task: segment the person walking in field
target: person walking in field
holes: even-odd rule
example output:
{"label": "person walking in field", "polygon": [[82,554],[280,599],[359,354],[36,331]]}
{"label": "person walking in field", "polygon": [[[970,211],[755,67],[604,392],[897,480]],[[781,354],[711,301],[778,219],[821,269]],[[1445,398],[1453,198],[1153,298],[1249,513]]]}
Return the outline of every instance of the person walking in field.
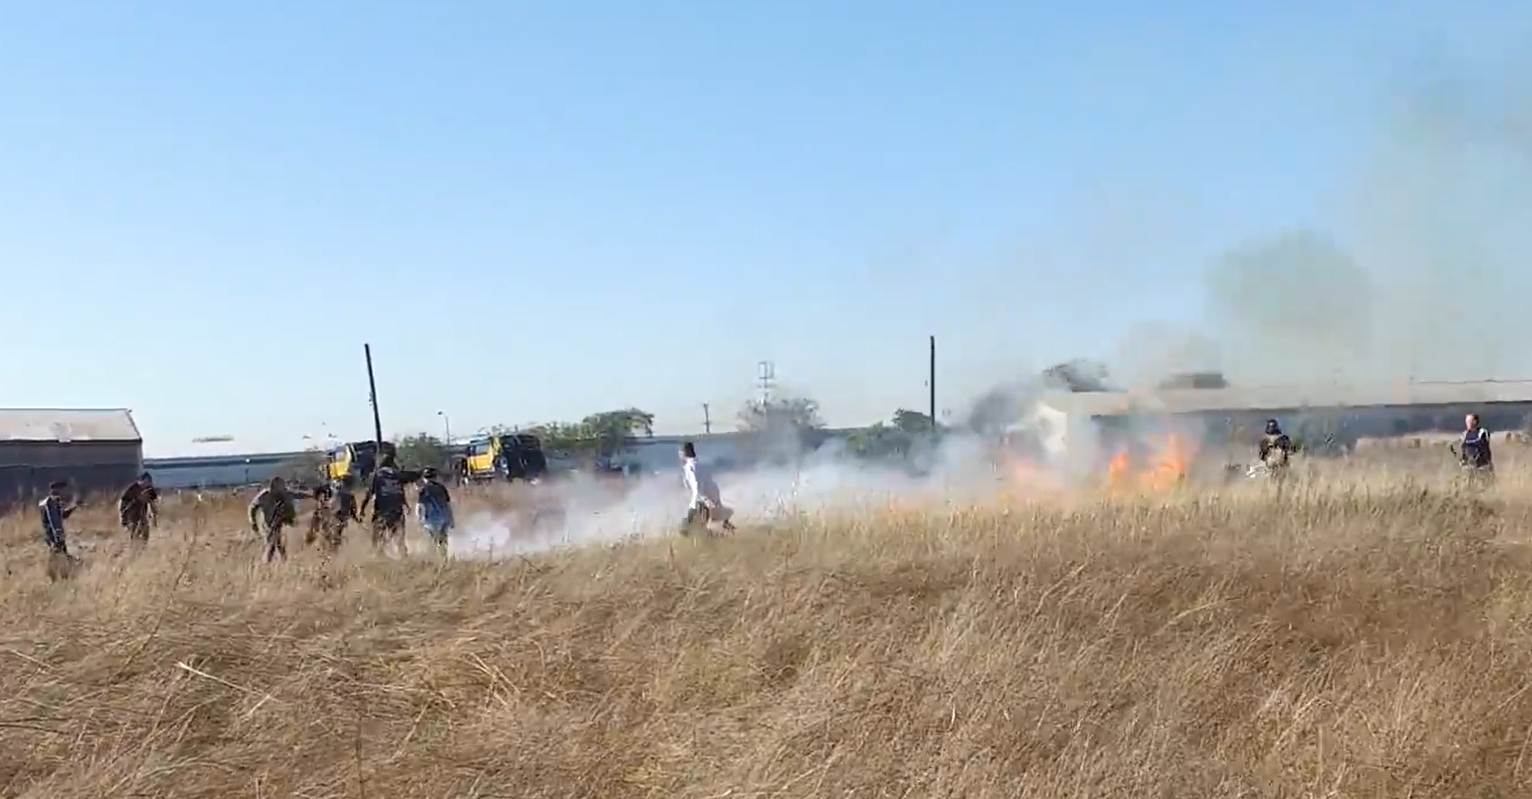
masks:
{"label": "person walking in field", "polygon": [[321,540],[328,555],[338,551],[343,541],[345,531],[351,521],[361,522],[354,490],[356,481],[348,475],[339,480],[324,485],[314,493],[316,504],[311,517],[309,530],[305,537],[305,545],[310,546]]}
{"label": "person walking in field", "polygon": [[734,511],[722,504],[720,490],[709,469],[699,463],[693,442],[683,442],[680,453],[683,484],[690,493],[688,509],[682,529],[682,535],[688,535],[695,530],[708,531],[711,521],[718,520],[725,531],[732,531],[736,529],[731,520]]}
{"label": "person walking in field", "polygon": [[249,506],[249,519],[252,532],[264,533],[266,548],[265,561],[270,563],[279,555],[284,561],[288,558],[285,543],[285,530],[296,523],[297,517],[296,502],[303,494],[290,491],[282,477],[273,477],[267,487],[262,489],[252,500]]}
{"label": "person walking in field", "polygon": [[328,518],[328,508],[334,494],[335,484],[331,482],[322,482],[312,491],[315,504],[310,513],[307,529],[304,536],[304,547],[311,547],[320,539],[327,526]]}
{"label": "person walking in field", "polygon": [[76,507],[65,499],[64,493],[68,486],[67,481],[55,481],[49,484],[49,492],[39,504],[44,541],[49,550],[47,573],[51,582],[71,577],[77,561],[68,551],[65,521],[72,515]]}
{"label": "person walking in field", "polygon": [[1265,429],[1258,446],[1258,462],[1265,464],[1272,476],[1280,478],[1285,476],[1290,465],[1292,456],[1296,448],[1290,437],[1284,432],[1276,419],[1268,419],[1265,425]]}
{"label": "person walking in field", "polygon": [[397,468],[393,456],[385,456],[379,468],[375,471],[361,504],[361,510],[364,514],[370,504],[374,510],[370,520],[373,548],[378,552],[383,552],[390,541],[396,545],[401,556],[408,555],[404,539],[407,509],[405,485],[419,479],[419,475],[402,472]]}
{"label": "person walking in field", "polygon": [[1475,413],[1465,415],[1465,429],[1458,454],[1460,466],[1465,470],[1472,485],[1479,488],[1486,487],[1494,481],[1493,457],[1490,433],[1482,427],[1479,415]]}
{"label": "person walking in field", "polygon": [[440,554],[444,556],[448,553],[449,533],[455,525],[455,521],[450,493],[446,485],[438,479],[438,474],[435,468],[428,467],[422,471],[422,482],[418,490],[416,502],[416,510],[421,525],[434,542]]}
{"label": "person walking in field", "polygon": [[121,526],[128,532],[130,541],[141,545],[148,541],[151,528],[157,525],[157,515],[159,494],[153,483],[152,475],[145,472],[122,492],[119,498],[119,518]]}

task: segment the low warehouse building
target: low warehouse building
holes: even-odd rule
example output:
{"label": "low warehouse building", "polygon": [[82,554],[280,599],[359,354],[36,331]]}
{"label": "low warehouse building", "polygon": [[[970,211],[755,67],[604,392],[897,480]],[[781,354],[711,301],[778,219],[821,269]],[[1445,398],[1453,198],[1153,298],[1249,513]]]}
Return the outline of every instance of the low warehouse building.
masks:
{"label": "low warehouse building", "polygon": [[1090,392],[1049,394],[1043,403],[1068,416],[1094,419],[1108,423],[1166,415],[1195,419],[1203,424],[1210,438],[1227,440],[1243,438],[1245,433],[1258,432],[1265,418],[1277,418],[1290,433],[1315,439],[1329,439],[1348,447],[1361,438],[1409,435],[1425,432],[1461,430],[1464,414],[1479,413],[1486,428],[1494,432],[1526,430],[1532,418],[1532,381],[1409,382],[1386,385],[1350,385],[1340,384],[1168,389],[1139,392]]}
{"label": "low warehouse building", "polygon": [[119,491],[133,481],[143,470],[142,438],[130,412],[125,409],[0,409],[0,504],[5,506],[34,498],[45,492],[49,483],[56,480],[68,480],[79,495]]}

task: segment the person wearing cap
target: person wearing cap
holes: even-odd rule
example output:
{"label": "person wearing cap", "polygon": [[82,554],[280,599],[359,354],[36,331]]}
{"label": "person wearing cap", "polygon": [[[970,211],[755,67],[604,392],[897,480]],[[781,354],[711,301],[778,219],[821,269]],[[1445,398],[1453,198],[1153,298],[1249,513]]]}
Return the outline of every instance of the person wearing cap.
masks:
{"label": "person wearing cap", "polygon": [[447,551],[449,533],[455,523],[450,493],[446,485],[440,481],[437,470],[431,466],[421,471],[422,482],[417,491],[416,512],[421,525],[430,536],[441,554],[445,555]]}
{"label": "person wearing cap", "polygon": [[38,503],[44,540],[49,549],[48,573],[51,580],[56,580],[63,576],[67,576],[74,559],[68,550],[65,522],[77,508],[66,500],[65,493],[70,485],[65,481],[52,481],[49,486],[49,493]]}
{"label": "person wearing cap", "polygon": [[157,526],[157,504],[159,496],[150,474],[146,472],[141,475],[122,492],[119,499],[119,516],[121,526],[128,531],[130,540],[140,544],[148,541],[151,527]]}

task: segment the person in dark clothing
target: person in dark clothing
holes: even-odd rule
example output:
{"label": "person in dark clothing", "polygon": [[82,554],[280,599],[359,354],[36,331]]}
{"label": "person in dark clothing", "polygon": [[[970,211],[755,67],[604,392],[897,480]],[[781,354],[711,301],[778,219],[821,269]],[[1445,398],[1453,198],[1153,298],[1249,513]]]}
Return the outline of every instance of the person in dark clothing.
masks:
{"label": "person in dark clothing", "polygon": [[55,481],[49,484],[49,492],[39,505],[44,541],[49,550],[47,573],[52,581],[71,576],[76,560],[68,551],[65,522],[77,508],[66,500],[65,493],[69,484],[65,481]]}
{"label": "person in dark clothing", "polygon": [[1470,479],[1480,484],[1486,484],[1493,481],[1494,474],[1493,457],[1490,433],[1482,427],[1478,414],[1471,413],[1465,416],[1465,430],[1462,437],[1460,450],[1458,453],[1460,466],[1468,471]]}
{"label": "person in dark clothing", "polygon": [[122,492],[119,499],[119,514],[121,526],[128,531],[130,540],[139,543],[147,543],[151,527],[157,526],[157,504],[159,496],[150,474],[145,472]]}
{"label": "person in dark clothing", "polygon": [[288,489],[283,478],[274,476],[267,487],[262,489],[251,501],[248,514],[252,531],[258,533],[264,532],[266,544],[266,561],[271,562],[279,555],[285,561],[287,557],[284,530],[295,523],[297,519],[296,500],[308,496],[303,492],[295,492]]}
{"label": "person in dark clothing", "polygon": [[329,553],[333,554],[341,545],[346,527],[353,521],[360,521],[354,489],[356,480],[349,475],[338,480],[322,483],[314,490],[315,505],[311,513],[304,542],[306,546],[311,546],[317,541],[322,541]]}
{"label": "person in dark clothing", "polygon": [[379,467],[374,473],[360,506],[361,512],[365,514],[370,503],[373,510],[370,520],[372,542],[375,550],[382,552],[389,542],[394,542],[402,556],[408,554],[404,539],[406,516],[408,510],[404,486],[419,479],[419,473],[403,472],[397,468],[393,456],[385,456]]}
{"label": "person in dark clothing", "polygon": [[1295,449],[1293,442],[1282,430],[1277,419],[1268,419],[1258,446],[1258,460],[1264,464],[1272,475],[1278,477],[1285,475]]}
{"label": "person in dark clothing", "polygon": [[309,547],[319,540],[326,529],[328,522],[328,510],[335,491],[334,484],[329,482],[321,482],[315,489],[313,495],[315,505],[310,514],[308,527],[304,537],[304,546]]}
{"label": "person in dark clothing", "polygon": [[323,514],[321,530],[323,534],[327,549],[331,553],[336,552],[341,546],[346,528],[354,521],[360,523],[361,519],[355,494],[355,479],[347,476],[328,488],[327,495],[316,511]]}

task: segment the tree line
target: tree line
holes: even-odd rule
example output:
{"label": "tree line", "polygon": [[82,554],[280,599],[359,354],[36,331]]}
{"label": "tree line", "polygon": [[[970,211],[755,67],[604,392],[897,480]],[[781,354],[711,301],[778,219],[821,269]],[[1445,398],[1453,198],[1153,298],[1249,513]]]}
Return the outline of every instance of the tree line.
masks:
{"label": "tree line", "polygon": [[[582,468],[618,468],[629,451],[654,434],[655,415],[642,409],[631,407],[591,414],[579,420],[548,422],[517,427],[495,426],[482,432],[491,435],[518,433],[537,435],[548,458]],[[750,435],[742,436],[737,444],[741,458],[771,460],[777,453],[786,456],[817,447],[830,437],[818,403],[810,397],[784,395],[744,402],[735,416],[735,430]],[[902,455],[914,449],[918,438],[937,429],[927,414],[900,408],[886,421],[852,433],[847,440],[848,453],[862,457],[877,458]],[[453,452],[441,438],[425,432],[395,438],[401,462],[415,466],[449,467]]]}

